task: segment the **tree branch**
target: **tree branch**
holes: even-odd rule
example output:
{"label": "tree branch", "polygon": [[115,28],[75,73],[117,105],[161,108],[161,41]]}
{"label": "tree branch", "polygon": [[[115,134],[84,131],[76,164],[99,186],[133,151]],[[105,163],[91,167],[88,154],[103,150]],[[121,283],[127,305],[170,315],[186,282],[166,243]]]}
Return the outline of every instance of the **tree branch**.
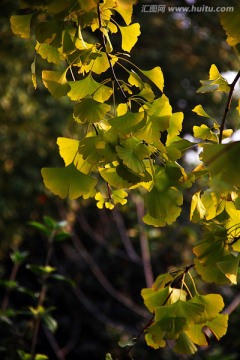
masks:
{"label": "tree branch", "polygon": [[128,308],[140,316],[146,318],[147,316],[147,312],[141,307],[135,303],[129,298],[127,297],[119,291],[115,289],[103,273],[99,267],[96,263],[94,259],[82,243],[77,235],[73,233],[72,238],[73,243],[76,249],[80,255],[85,261],[89,266],[92,272],[103,287],[110,295],[121,303]]}
{"label": "tree branch", "polygon": [[229,86],[230,86],[230,89],[228,97],[227,102],[224,113],[220,128],[219,141],[220,144],[222,142],[223,132],[227,116],[228,112],[229,112],[232,99],[234,89],[236,84],[240,77],[240,71],[239,71],[233,81]]}
{"label": "tree branch", "polygon": [[145,226],[143,223],[142,219],[144,215],[144,208],[143,203],[140,199],[136,198],[135,199],[137,214],[138,221],[139,231],[140,242],[142,255],[142,259],[144,271],[147,287],[151,287],[154,281],[152,268],[151,261],[151,257],[149,247],[148,238],[146,232]]}

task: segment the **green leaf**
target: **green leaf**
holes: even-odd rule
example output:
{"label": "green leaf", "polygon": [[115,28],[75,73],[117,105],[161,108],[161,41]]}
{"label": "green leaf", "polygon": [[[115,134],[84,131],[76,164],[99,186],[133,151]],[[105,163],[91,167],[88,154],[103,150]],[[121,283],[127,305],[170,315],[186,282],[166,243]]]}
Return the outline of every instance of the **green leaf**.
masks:
{"label": "green leaf", "polygon": [[[133,185],[132,184],[131,180],[129,180],[125,179],[118,175],[117,169],[112,167],[110,168],[103,168],[99,170],[100,174],[102,177],[109,185],[119,189],[128,188],[129,188]],[[138,177],[139,181],[141,180]]]}
{"label": "green leaf", "polygon": [[105,163],[111,162],[115,160],[116,156],[116,154],[113,150],[111,146],[105,141],[101,135],[97,135],[99,136],[90,136],[85,138],[79,142],[79,152],[82,156],[84,160],[85,160],[90,164],[95,165],[99,165],[100,162],[102,166]]}
{"label": "green leaf", "polygon": [[201,220],[205,217],[206,211],[205,207],[201,199],[201,192],[199,191],[193,195],[191,203],[190,216],[190,220],[195,223],[200,221]]}
{"label": "green leaf", "polygon": [[[170,225],[172,223],[177,219],[181,212],[180,204],[182,206],[183,200],[182,193],[175,188],[169,188],[165,191],[159,191],[155,186],[145,197],[145,202],[148,213],[143,217],[143,221],[147,224],[155,226],[162,226],[160,227],[166,226],[166,224]],[[157,220],[156,223],[153,219]]]}
{"label": "green leaf", "polygon": [[202,159],[209,171],[211,175],[211,182],[214,189],[219,190],[223,189],[225,192],[227,189],[231,189],[235,186],[240,186],[240,179],[239,175],[240,169],[240,155],[239,157],[240,149],[240,141],[227,144],[204,144],[203,147]]}
{"label": "green leaf", "polygon": [[203,331],[203,327],[206,325],[193,324],[190,329],[184,333],[191,339],[191,341],[195,344],[201,346],[208,346],[208,342],[206,337]]}
{"label": "green leaf", "polygon": [[105,359],[106,360],[113,360],[113,359],[110,353],[107,353]]}
{"label": "green leaf", "polygon": [[58,48],[52,46],[52,45],[44,43],[40,44],[41,43],[37,43],[35,49],[38,54],[44,59],[45,59],[50,63],[59,64],[59,62],[61,61],[61,57]]}
{"label": "green leaf", "polygon": [[159,140],[161,136],[161,131],[168,130],[170,121],[172,114],[172,107],[170,106],[168,98],[164,94],[159,98],[154,100],[152,104],[148,103],[146,105],[146,110],[148,117],[145,126],[136,132],[135,131],[135,136],[142,140],[143,140],[150,144],[154,142]]}
{"label": "green leaf", "polygon": [[165,347],[166,343],[167,342],[163,339],[165,332],[165,331],[161,329],[161,327],[156,323],[155,323],[149,327],[145,336],[145,338],[147,345],[155,349],[159,349],[161,347]]}
{"label": "green leaf", "polygon": [[28,222],[29,225],[39,230],[47,236],[49,236],[51,232],[51,231],[48,227],[41,223],[34,221],[30,221],[32,222]]}
{"label": "green leaf", "polygon": [[239,263],[239,257],[235,257],[234,255],[230,254],[227,256],[225,256],[222,260],[222,261],[217,262],[216,266],[217,266],[220,271],[230,280],[232,284],[237,284],[237,278]]}
{"label": "green leaf", "polygon": [[212,131],[207,125],[203,124],[200,126],[193,126],[193,131],[194,137],[199,138],[203,140],[209,140],[213,142],[218,142],[218,138],[217,134]]}
{"label": "green leaf", "polygon": [[89,123],[93,123],[98,122],[104,119],[106,113],[110,111],[111,110],[111,106],[107,104],[101,103],[91,98],[85,98],[80,101],[74,108],[74,117],[77,122],[83,123],[87,122]]}
{"label": "green leaf", "polygon": [[87,96],[92,95],[95,100],[100,102],[104,102],[109,99],[109,98],[112,94],[112,89],[102,84],[97,82],[92,78],[91,73],[82,80],[74,81],[69,81],[69,84],[71,89],[68,93],[68,95],[71,99],[72,100],[78,101],[82,99]]}
{"label": "green leaf", "polygon": [[240,42],[240,34],[239,30],[240,16],[240,7],[238,6],[234,6],[234,11],[232,12],[225,12],[221,13],[221,18],[220,16],[221,23],[226,33],[227,37],[227,43],[231,46],[235,46],[239,44]]}
{"label": "green leaf", "polygon": [[19,35],[22,38],[30,38],[30,27],[33,14],[29,14],[25,15],[15,15],[11,16],[10,20],[11,28],[13,32],[15,35]]}
{"label": "green leaf", "polygon": [[162,71],[160,67],[159,66],[149,70],[144,70],[138,69],[148,78],[163,92],[164,83],[164,79]]}
{"label": "green leaf", "polygon": [[182,129],[183,115],[182,111],[177,113],[173,113],[169,120],[169,126],[167,130],[168,134],[167,136],[166,145],[168,146],[174,142],[179,140],[178,136],[180,133]]}
{"label": "green leaf", "polygon": [[144,114],[143,112],[133,113],[129,111],[126,114],[119,116],[109,120],[109,124],[119,133],[123,135],[129,134],[134,132],[139,128],[143,126],[142,119],[143,121]]}
{"label": "green leaf", "polygon": [[226,80],[222,77],[217,68],[216,65],[212,64],[209,73],[209,80],[200,80],[200,81],[202,85],[197,91],[197,93],[202,93],[214,91],[218,91],[229,92],[230,88]]}
{"label": "green leaf", "polygon": [[123,348],[128,347],[134,346],[136,344],[137,340],[137,338],[131,338],[133,339],[126,340],[122,340],[118,342],[118,345]]}
{"label": "green leaf", "polygon": [[39,275],[43,275],[52,273],[52,272],[56,271],[56,268],[49,266],[45,266],[33,265],[29,264],[25,267],[35,274]]}
{"label": "green leaf", "polygon": [[218,316],[221,310],[223,309],[224,305],[223,299],[221,295],[217,294],[208,294],[206,295],[195,295],[192,300],[195,303],[201,304],[204,306],[204,310],[197,321],[198,324],[206,323],[207,321],[211,321]]}
{"label": "green leaf", "polygon": [[66,138],[62,137],[58,137],[57,139],[57,143],[59,147],[59,150],[60,154],[64,161],[66,167],[72,163],[76,156],[78,152],[79,145],[79,141],[74,139]]}
{"label": "green leaf", "polygon": [[172,282],[173,280],[173,276],[169,273],[165,273],[167,274],[160,274],[156,279],[152,286],[152,287],[154,291],[158,291],[160,289],[164,288],[167,284]]}
{"label": "green leaf", "polygon": [[210,322],[206,323],[206,326],[210,329],[212,333],[215,337],[218,340],[226,334],[228,326],[228,315],[224,314],[219,314],[217,318],[216,318]]}
{"label": "green leaf", "polygon": [[13,261],[14,264],[20,264],[24,262],[27,258],[29,256],[29,252],[27,251],[23,251],[15,250],[10,256],[12,261]]}
{"label": "green leaf", "polygon": [[60,196],[62,198],[66,198],[67,196],[72,200],[84,195],[84,196],[88,196],[96,184],[97,180],[77,170],[72,163],[64,168],[43,168],[41,172],[43,177],[44,183],[47,188],[56,195]]}
{"label": "green leaf", "polygon": [[88,163],[88,162],[84,160],[82,154],[79,153],[79,149],[80,143],[78,140],[60,137],[57,139],[57,143],[59,147],[59,152],[64,161],[66,167],[67,166],[74,162],[74,164],[77,169],[85,174],[87,174],[91,171],[92,167],[92,165]]}
{"label": "green leaf", "polygon": [[136,43],[139,35],[140,35],[140,25],[137,23],[126,26],[119,26],[119,29],[121,33],[122,37],[122,49],[125,51],[130,52],[133,47]]}
{"label": "green leaf", "polygon": [[149,102],[153,102],[153,101],[155,97],[154,93],[150,85],[146,83],[144,83],[144,86],[140,92],[137,96],[139,96],[145,99]]}
{"label": "green leaf", "polygon": [[60,47],[62,43],[62,33],[64,29],[64,25],[63,21],[57,21],[54,19],[46,22],[42,22],[37,25],[35,32],[35,36],[36,40],[40,43],[46,43],[56,47]]}
{"label": "green leaf", "polygon": [[45,86],[49,91],[53,97],[59,98],[66,95],[69,91],[70,88],[68,83],[66,79],[66,71],[62,72],[58,71],[53,71],[43,70],[42,73],[42,77],[43,83]]}
{"label": "green leaf", "polygon": [[178,353],[181,354],[187,354],[191,355],[195,353],[197,350],[196,346],[195,345],[185,332],[184,332],[180,334],[173,349]]}
{"label": "green leaf", "polygon": [[123,7],[120,1],[120,4],[116,7],[114,7],[114,10],[120,14],[124,20],[127,26],[128,25],[131,23],[132,18],[133,6],[127,2],[126,2]]}
{"label": "green leaf", "polygon": [[206,113],[207,112],[203,109],[202,105],[197,105],[192,111],[196,113],[200,116],[205,117],[212,119],[212,117]]}
{"label": "green leaf", "polygon": [[143,89],[144,85],[144,83],[137,73],[134,71],[133,70],[129,71],[129,73],[130,75],[128,79],[129,84],[130,84],[137,87],[141,90]]}
{"label": "green leaf", "polygon": [[43,318],[43,322],[46,327],[53,333],[55,333],[57,329],[58,325],[57,326],[57,321],[49,314],[44,314]]}
{"label": "green leaf", "polygon": [[165,304],[169,294],[169,287],[166,287],[155,292],[153,288],[146,288],[142,289],[141,294],[142,298],[143,296],[145,306],[146,306],[151,313],[153,313],[158,306],[166,305]]}
{"label": "green leaf", "polygon": [[132,171],[137,173],[144,176],[145,168],[143,161],[138,158],[133,149],[127,149],[121,146],[116,146],[116,150],[119,157],[127,167],[131,169]]}

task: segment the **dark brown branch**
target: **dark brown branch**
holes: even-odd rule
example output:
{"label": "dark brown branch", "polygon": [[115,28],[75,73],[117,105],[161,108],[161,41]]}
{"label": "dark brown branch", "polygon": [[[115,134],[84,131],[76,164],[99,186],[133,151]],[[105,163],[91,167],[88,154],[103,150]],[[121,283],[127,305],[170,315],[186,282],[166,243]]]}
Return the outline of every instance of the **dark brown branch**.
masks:
{"label": "dark brown branch", "polygon": [[232,99],[234,89],[236,84],[240,77],[240,71],[239,71],[233,81],[229,86],[230,86],[230,89],[228,97],[227,102],[224,113],[220,128],[219,141],[220,144],[222,142],[223,132],[227,116],[228,112],[229,112]]}

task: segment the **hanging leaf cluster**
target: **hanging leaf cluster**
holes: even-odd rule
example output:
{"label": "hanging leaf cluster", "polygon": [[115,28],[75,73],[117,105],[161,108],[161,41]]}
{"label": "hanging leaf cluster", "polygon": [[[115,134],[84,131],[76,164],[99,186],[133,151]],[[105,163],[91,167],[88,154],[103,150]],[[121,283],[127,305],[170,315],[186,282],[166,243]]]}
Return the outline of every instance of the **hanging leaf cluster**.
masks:
{"label": "hanging leaf cluster", "polygon": [[[96,0],[87,1],[81,0],[55,1],[20,0],[23,15],[11,16],[11,26],[13,33],[25,39],[34,38],[36,56],[31,67],[33,84],[36,89],[39,80],[36,76],[39,58],[46,60],[46,67],[42,72],[41,81],[54,98],[68,97],[73,102],[73,118],[79,130],[73,138],[59,137],[57,143],[64,165],[60,168],[42,168],[43,182],[48,190],[64,199],[94,198],[98,208],[113,209],[116,204],[126,205],[129,192],[139,190],[145,201],[144,223],[160,228],[174,223],[180,215],[184,197],[184,191],[194,184],[198,184],[198,191],[193,195],[190,213],[190,221],[201,224],[204,230],[203,239],[192,249],[195,256],[194,268],[204,281],[220,284],[236,284],[238,280],[240,243],[240,203],[239,199],[240,183],[240,141],[231,142],[232,129],[227,129],[225,125],[234,87],[240,77],[240,71],[231,85],[227,83],[215,64],[211,65],[208,80],[202,80],[198,93],[221,92],[227,96],[225,113],[220,121],[198,104],[192,111],[205,120],[200,126],[193,126],[194,141],[189,141],[181,137],[183,114],[174,112],[164,91],[164,80],[161,68],[141,69],[131,61],[131,51],[140,36],[140,25],[132,22],[133,5],[137,1],[107,0],[100,2]],[[183,354],[193,354],[199,346],[208,346],[209,338],[205,329],[209,329],[216,339],[220,339],[227,331],[227,315],[220,314],[224,306],[222,296],[215,294],[199,295],[193,281],[194,295],[184,280],[187,275],[193,280],[187,269],[159,276],[150,289],[142,289],[142,295],[146,306],[153,316],[151,325],[146,329],[146,343],[154,348],[164,347],[169,339],[174,342],[174,351]],[[239,34],[240,10],[236,5],[233,12],[221,13],[221,22],[227,36],[227,42],[239,53],[240,38]],[[188,173],[182,166],[182,157],[192,147],[200,147],[200,165]],[[118,78],[118,69],[125,71],[122,79]],[[112,47],[117,39],[119,50]]]}

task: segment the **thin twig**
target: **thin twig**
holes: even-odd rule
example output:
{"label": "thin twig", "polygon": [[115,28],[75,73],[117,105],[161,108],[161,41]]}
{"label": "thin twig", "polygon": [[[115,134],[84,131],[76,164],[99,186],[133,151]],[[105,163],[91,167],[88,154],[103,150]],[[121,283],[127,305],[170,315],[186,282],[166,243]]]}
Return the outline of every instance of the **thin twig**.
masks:
{"label": "thin twig", "polygon": [[143,203],[140,199],[136,198],[135,200],[137,213],[138,223],[139,229],[139,233],[141,249],[144,272],[146,283],[148,287],[151,287],[154,281],[152,267],[151,262],[151,258],[148,239],[145,226],[143,223],[142,219],[144,215],[144,207]]}
{"label": "thin twig", "polygon": [[[36,348],[38,335],[40,326],[41,319],[41,315],[38,313],[35,318],[35,321],[33,334],[31,346],[31,359],[33,360],[35,356],[35,352]],[[42,282],[42,286],[39,297],[37,307],[38,310],[42,307],[46,297],[47,287],[47,280],[50,274],[46,273],[43,275]],[[45,267],[49,266],[50,260],[52,254],[53,248],[52,243],[55,235],[55,231],[53,231],[48,239],[48,249],[45,263]]]}
{"label": "thin twig", "polygon": [[112,214],[119,233],[121,239],[127,253],[130,259],[135,263],[141,264],[141,260],[137,253],[136,252],[128,235],[127,232],[126,226],[125,226],[123,218],[120,212],[117,208],[115,208],[112,210]]}
{"label": "thin twig", "polygon": [[109,294],[123,305],[125,306],[140,316],[146,318],[147,316],[147,312],[141,307],[135,303],[129,298],[119,291],[115,289],[103,273],[92,256],[91,255],[80,240],[80,238],[74,233],[73,232],[72,239],[73,243],[80,256],[82,257],[89,266],[92,272],[100,283]]}
{"label": "thin twig", "polygon": [[82,230],[93,240],[102,247],[106,249],[107,251],[115,256],[116,256],[125,260],[129,260],[129,259],[125,253],[125,252],[111,245],[100,233],[101,232],[96,232],[90,225],[85,216],[81,208],[80,208],[77,219]]}
{"label": "thin twig", "polygon": [[229,94],[228,97],[227,102],[224,113],[220,128],[219,141],[220,144],[222,142],[223,132],[227,116],[228,112],[229,112],[232,99],[234,88],[236,84],[240,77],[240,71],[239,71],[233,81],[229,86],[230,86]]}
{"label": "thin twig", "polygon": [[[126,102],[128,109],[129,107],[128,102],[128,98],[125,93],[121,86],[117,77],[114,70],[111,60],[111,58],[108,52],[107,51],[107,47],[105,35],[102,32],[102,44],[105,50],[106,55],[108,60],[113,77],[113,79],[116,83],[118,86],[119,90],[120,90],[125,102]],[[99,29],[103,28],[102,27],[101,15],[100,10],[100,6],[99,4],[97,9],[98,13],[98,17],[99,25]]]}

